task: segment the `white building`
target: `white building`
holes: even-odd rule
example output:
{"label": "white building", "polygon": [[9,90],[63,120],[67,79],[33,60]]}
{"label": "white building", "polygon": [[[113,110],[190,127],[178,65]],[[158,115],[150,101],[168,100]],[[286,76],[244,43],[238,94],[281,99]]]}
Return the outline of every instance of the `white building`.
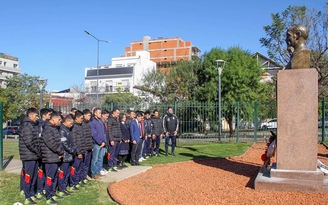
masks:
{"label": "white building", "polygon": [[264,74],[261,77],[261,82],[273,82],[273,78],[277,76],[277,72],[283,68],[284,67],[274,61],[263,55],[258,52],[256,52],[253,56],[253,58],[256,58],[258,65],[260,65],[263,70],[265,70]]}
{"label": "white building", "polygon": [[112,58],[112,65],[107,65],[99,66],[97,78],[97,67],[85,68],[85,88],[86,95],[96,95],[97,81],[98,78],[98,92],[99,96],[111,93],[117,93],[119,90],[123,92],[128,92],[132,93],[137,96],[142,92],[134,88],[135,85],[142,85],[141,80],[143,75],[149,71],[156,68],[156,63],[150,60],[150,53],[147,51],[137,51],[136,56],[130,57],[122,57]]}
{"label": "white building", "polygon": [[9,54],[0,53],[0,87],[4,88],[6,87],[5,82],[6,77],[12,77],[12,76],[20,74],[22,71],[19,67],[18,58],[13,56],[7,55]]}

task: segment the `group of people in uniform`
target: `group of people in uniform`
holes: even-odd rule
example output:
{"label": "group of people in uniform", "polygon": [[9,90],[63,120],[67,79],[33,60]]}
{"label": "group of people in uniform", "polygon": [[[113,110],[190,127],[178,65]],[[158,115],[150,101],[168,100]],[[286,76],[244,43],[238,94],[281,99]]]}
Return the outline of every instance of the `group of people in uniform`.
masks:
{"label": "group of people in uniform", "polygon": [[[45,198],[47,204],[57,204],[61,200],[79,190],[91,179],[99,179],[110,172],[115,172],[128,167],[127,162],[132,166],[139,166],[142,161],[150,157],[160,157],[160,140],[165,137],[165,151],[164,156],[175,155],[176,138],[178,134],[179,124],[177,116],[173,114],[173,109],[169,106],[164,117],[159,118],[159,111],[155,109],[152,113],[148,110],[144,112],[129,110],[124,114],[116,107],[112,111],[102,110],[100,108],[86,109],[82,111],[72,108],[70,114],[65,117],[59,112],[46,108],[41,109],[39,118],[39,111],[35,108],[28,109],[19,129],[19,151],[23,166],[21,174],[21,193],[25,195],[25,204],[35,204]],[[173,145],[169,154],[169,140]],[[104,156],[107,160],[107,165],[104,165]]]}

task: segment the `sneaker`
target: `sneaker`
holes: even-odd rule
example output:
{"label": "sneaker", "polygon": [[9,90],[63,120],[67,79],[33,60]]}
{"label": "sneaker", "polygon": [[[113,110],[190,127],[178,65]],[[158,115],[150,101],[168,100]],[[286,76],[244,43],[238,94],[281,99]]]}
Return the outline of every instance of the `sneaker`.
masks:
{"label": "sneaker", "polygon": [[84,179],[82,182],[85,184],[87,184],[89,180],[88,179]]}
{"label": "sneaker", "polygon": [[25,196],[25,194],[24,190],[21,190],[20,192],[20,196]]}
{"label": "sneaker", "polygon": [[58,201],[59,200],[63,200],[65,198],[60,196],[54,195],[56,196],[51,197],[55,200]]}
{"label": "sneaker", "polygon": [[172,155],[172,156],[176,156],[173,152]]}
{"label": "sneaker", "polygon": [[149,157],[148,155],[143,158],[147,159],[149,158]]}
{"label": "sneaker", "polygon": [[122,165],[123,168],[127,168],[128,167],[124,162]]}
{"label": "sneaker", "polygon": [[103,168],[104,169],[100,170],[106,174],[108,174],[108,171],[107,170]]}
{"label": "sneaker", "polygon": [[65,191],[66,192],[70,194],[74,193],[75,192],[70,190],[69,191],[68,186]]}
{"label": "sneaker", "polygon": [[107,173],[101,170],[100,173],[100,175],[105,176],[108,172]]}
{"label": "sneaker", "polygon": [[69,194],[67,194],[67,193],[63,191],[64,192],[59,192],[58,191],[57,196],[63,197],[67,197],[71,195]]}
{"label": "sneaker", "polygon": [[118,170],[116,171],[121,170],[123,169],[118,167],[119,166],[114,166],[113,169]]}
{"label": "sneaker", "polygon": [[37,193],[35,196],[36,198],[42,200],[43,196],[44,197],[43,193]]}
{"label": "sneaker", "polygon": [[74,192],[67,191],[69,190],[64,190],[64,192],[68,195],[70,195]]}
{"label": "sneaker", "polygon": [[79,190],[76,186],[72,186],[68,188],[68,190],[74,192],[74,191],[78,191]]}
{"label": "sneaker", "polygon": [[141,162],[144,161],[144,160],[145,159],[141,158],[137,161]]}
{"label": "sneaker", "polygon": [[26,199],[24,203],[25,204],[38,204],[30,198],[28,199]]}
{"label": "sneaker", "polygon": [[59,203],[53,198],[51,198],[47,200],[46,203],[46,204],[51,205],[56,205]]}
{"label": "sneaker", "polygon": [[110,172],[118,172],[118,170],[113,167],[114,168],[110,168]]}
{"label": "sneaker", "polygon": [[160,157],[160,155],[158,154],[155,155],[158,157]]}
{"label": "sneaker", "polygon": [[31,199],[35,202],[41,201],[42,199],[43,198],[39,199],[34,196],[32,196]]}
{"label": "sneaker", "polygon": [[82,186],[78,184],[74,186],[76,187],[74,188],[81,189],[82,187]]}
{"label": "sneaker", "polygon": [[80,181],[78,184],[79,186],[84,187],[86,184],[83,183],[83,181]]}

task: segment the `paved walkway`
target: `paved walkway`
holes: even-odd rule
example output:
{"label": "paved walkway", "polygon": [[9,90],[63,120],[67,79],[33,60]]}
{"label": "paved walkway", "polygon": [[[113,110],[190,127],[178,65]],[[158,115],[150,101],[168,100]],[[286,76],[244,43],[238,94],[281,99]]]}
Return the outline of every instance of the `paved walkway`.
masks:
{"label": "paved walkway", "polygon": [[[133,176],[146,171],[152,168],[151,166],[129,166],[129,167],[114,173],[113,172],[109,172],[106,176],[101,178],[100,180],[104,182],[117,182],[122,180]],[[5,170],[6,172],[20,174],[22,166],[22,162],[20,160],[12,158],[8,158],[10,159],[4,159],[3,163],[4,163]]]}

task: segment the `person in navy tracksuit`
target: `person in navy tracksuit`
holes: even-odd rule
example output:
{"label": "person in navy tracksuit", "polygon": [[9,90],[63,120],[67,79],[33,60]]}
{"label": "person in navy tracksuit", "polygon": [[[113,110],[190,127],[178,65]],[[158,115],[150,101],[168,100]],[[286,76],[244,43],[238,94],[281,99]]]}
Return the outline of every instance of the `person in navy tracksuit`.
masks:
{"label": "person in navy tracksuit", "polygon": [[83,129],[82,127],[83,115],[82,111],[78,110],[75,113],[74,120],[74,124],[72,130],[73,143],[76,148],[77,152],[76,157],[75,155],[73,163],[71,167],[70,178],[70,185],[69,189],[70,191],[74,191],[79,190],[80,187],[81,189],[80,181],[83,180],[82,172],[82,168],[84,161],[84,154],[86,153],[85,144],[85,140],[83,136]]}
{"label": "person in navy tracksuit", "polygon": [[37,121],[38,111],[34,108],[29,108],[27,111],[26,116],[23,121],[19,129],[19,150],[20,158],[23,164],[22,176],[21,180],[23,180],[21,184],[22,184],[22,189],[24,192],[26,200],[25,201],[26,204],[35,204],[37,203],[33,200],[35,195],[34,188],[36,181],[37,168],[38,168],[37,164],[37,160],[41,157],[41,153],[38,136]]}
{"label": "person in navy tracksuit", "polygon": [[87,177],[90,166],[93,146],[90,123],[92,115],[91,111],[89,109],[85,109],[84,111],[83,109],[83,120],[82,124],[83,132],[83,136],[85,140],[85,151],[86,149],[85,158],[85,162],[82,171],[82,183],[85,184],[89,181],[88,180]]}
{"label": "person in navy tracksuit", "polygon": [[61,138],[61,142],[64,149],[64,153],[60,167],[58,177],[58,195],[61,196],[69,196],[70,192],[66,189],[68,184],[68,180],[70,175],[70,167],[73,160],[73,158],[76,154],[76,148],[73,144],[73,140],[71,131],[70,130],[73,125],[74,121],[71,117],[70,115],[69,115],[64,118],[59,130]]}
{"label": "person in navy tracksuit", "polygon": [[130,131],[132,147],[131,152],[131,165],[133,166],[140,165],[139,161],[139,157],[141,152],[142,145],[143,139],[142,141],[141,122],[143,118],[143,114],[141,112],[137,112],[136,115],[136,120],[131,121],[130,126]]}
{"label": "person in navy tracksuit", "polygon": [[57,204],[56,200],[60,200],[63,198],[56,195],[56,188],[58,176],[58,168],[62,158],[64,154],[64,150],[61,141],[61,137],[58,128],[61,122],[61,118],[58,112],[51,113],[49,121],[46,121],[44,127],[42,134],[41,140],[42,162],[45,166],[45,172],[46,176],[45,187],[46,194],[47,204]]}
{"label": "person in navy tracksuit", "polygon": [[[38,169],[37,188],[37,192],[36,196],[38,199],[42,199],[43,195],[44,188],[45,184],[45,176],[44,171],[45,173],[44,163],[43,165],[42,160],[41,157],[38,161]],[[41,137],[45,122],[49,120],[50,118],[51,110],[47,108],[42,108],[40,111],[41,118],[38,121],[38,127],[39,137]]]}

